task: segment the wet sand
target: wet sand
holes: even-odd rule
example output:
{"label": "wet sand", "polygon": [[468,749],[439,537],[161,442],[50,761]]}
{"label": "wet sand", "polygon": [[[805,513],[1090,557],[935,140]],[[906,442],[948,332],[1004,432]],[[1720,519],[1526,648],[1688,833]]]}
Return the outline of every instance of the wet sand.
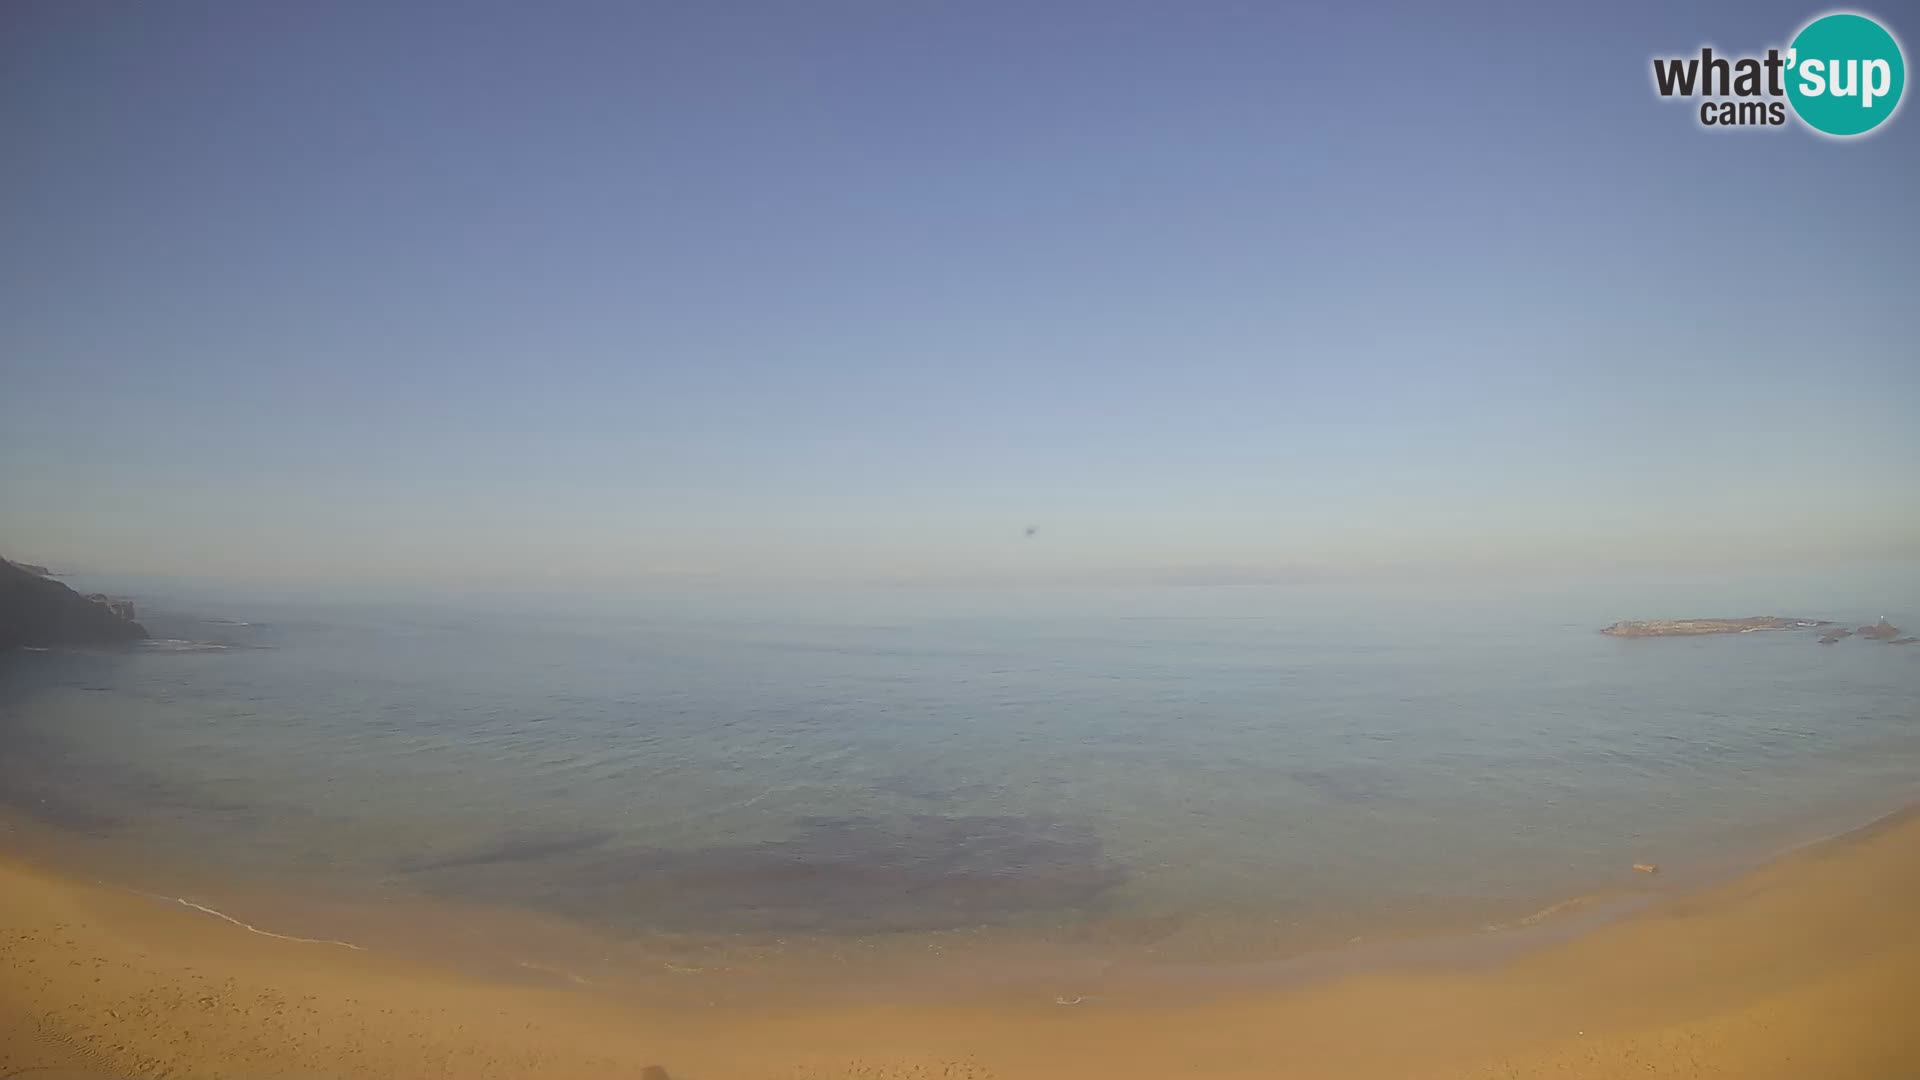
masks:
{"label": "wet sand", "polygon": [[1110,997],[989,996],[939,1004],[857,1004],[813,998],[710,1007],[690,991],[682,1002],[494,980],[335,943],[296,940],[298,927],[253,927],[180,904],[95,884],[17,859],[0,861],[0,1077],[641,1077],[685,1080],[877,1078],[1015,1078],[1362,1077],[1900,1077],[1920,1075],[1920,1030],[1910,1021],[1920,994],[1920,814],[1911,811],[1783,858],[1733,882],[1656,905],[1580,936],[1493,961],[1372,971],[1274,988],[1198,991],[1161,984]]}

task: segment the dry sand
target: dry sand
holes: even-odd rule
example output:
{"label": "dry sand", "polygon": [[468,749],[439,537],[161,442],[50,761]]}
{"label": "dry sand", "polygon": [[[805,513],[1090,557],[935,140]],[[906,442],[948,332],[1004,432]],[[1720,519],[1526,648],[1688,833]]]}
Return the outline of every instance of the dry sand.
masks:
{"label": "dry sand", "polygon": [[1159,1001],[861,1006],[798,1001],[776,1007],[664,1007],[593,992],[500,984],[421,966],[376,952],[266,937],[199,911],[64,877],[18,862],[0,862],[0,1080],[93,1077],[624,1077],[685,1080],[784,1078],[1334,1078],[1685,1077],[1772,1078],[1920,1077],[1920,816],[1911,812],[1780,860],[1740,880],[1489,966],[1364,974],[1298,987]]}

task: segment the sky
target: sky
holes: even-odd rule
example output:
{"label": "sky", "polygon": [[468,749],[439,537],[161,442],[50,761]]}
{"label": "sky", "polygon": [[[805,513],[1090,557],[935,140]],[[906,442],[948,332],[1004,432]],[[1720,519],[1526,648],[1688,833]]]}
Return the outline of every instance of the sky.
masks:
{"label": "sky", "polygon": [[[1597,5],[1145,3],[122,3],[10,1],[0,20],[0,553],[84,570],[328,581],[1274,581],[1425,566],[1523,567],[1642,560],[1836,559],[1920,554],[1919,116],[1910,105],[1874,136],[1840,143],[1799,128],[1715,131],[1651,90],[1650,57],[1778,47],[1821,8],[1782,3]],[[1890,4],[1880,13],[1914,56],[1920,12]]]}

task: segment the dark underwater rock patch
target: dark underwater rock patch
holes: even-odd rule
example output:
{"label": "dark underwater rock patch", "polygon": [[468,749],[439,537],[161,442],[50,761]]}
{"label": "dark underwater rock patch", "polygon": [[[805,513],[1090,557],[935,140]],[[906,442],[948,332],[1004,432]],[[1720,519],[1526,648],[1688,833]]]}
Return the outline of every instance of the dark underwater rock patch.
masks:
{"label": "dark underwater rock patch", "polygon": [[514,858],[450,857],[415,866],[430,891],[492,902],[515,903],[628,929],[856,933],[947,929],[996,923],[1039,912],[1087,907],[1125,878],[1123,869],[1105,857],[1099,840],[1088,829],[1031,817],[913,815],[904,817],[820,816],[797,819],[784,839],[690,849],[615,850],[596,844],[535,846],[520,841],[497,846]]}
{"label": "dark underwater rock patch", "polygon": [[570,832],[513,835],[473,848],[443,856],[404,860],[398,867],[404,872],[419,873],[498,864],[531,862],[582,851],[605,844],[614,834],[606,830],[579,830]]}

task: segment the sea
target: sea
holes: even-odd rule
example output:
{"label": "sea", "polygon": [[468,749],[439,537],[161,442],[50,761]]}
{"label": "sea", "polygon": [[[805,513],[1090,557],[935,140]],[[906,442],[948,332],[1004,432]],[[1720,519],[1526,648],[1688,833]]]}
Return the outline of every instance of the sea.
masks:
{"label": "sea", "polygon": [[112,885],[255,932],[331,945],[431,952],[520,977],[716,998],[807,978],[831,988],[1005,984],[1075,995],[1152,972],[1268,978],[1378,942],[1499,941],[1699,886],[1911,803],[1920,792],[1920,647],[1790,630],[1647,640],[1600,635],[1614,620],[1770,614],[1920,628],[1920,566],[1904,563],[1739,571],[1619,571],[1591,577],[1145,588],[682,588],[528,592],[241,586],[104,578],[72,583],[132,596],[155,639],[127,649],[0,653],[0,804],[10,845]]}

